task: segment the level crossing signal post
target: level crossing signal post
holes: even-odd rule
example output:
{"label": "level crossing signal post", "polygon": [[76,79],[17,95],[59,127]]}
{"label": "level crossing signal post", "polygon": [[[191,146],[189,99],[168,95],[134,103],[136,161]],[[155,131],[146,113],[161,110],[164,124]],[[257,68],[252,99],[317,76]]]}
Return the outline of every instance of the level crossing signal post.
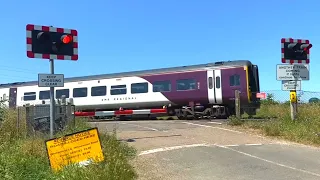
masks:
{"label": "level crossing signal post", "polygon": [[282,90],[290,91],[290,99],[291,119],[294,120],[296,119],[298,111],[298,105],[297,90],[301,90],[301,81],[306,81],[310,79],[310,71],[309,67],[310,59],[310,51],[312,44],[307,40],[301,39],[285,38],[281,38],[281,62],[284,64],[277,64],[277,80],[282,81]]}
{"label": "level crossing signal post", "polygon": [[78,34],[77,30],[73,29],[60,28],[56,27],[48,26],[43,26],[31,24],[26,24],[26,29],[27,58],[36,58],[45,59],[49,60],[50,64],[50,74],[38,74],[38,87],[50,87],[50,138],[53,138],[53,133],[55,117],[55,95],[54,91],[55,87],[64,87],[64,78],[63,74],[55,74],[54,60],[67,60],[78,61]]}

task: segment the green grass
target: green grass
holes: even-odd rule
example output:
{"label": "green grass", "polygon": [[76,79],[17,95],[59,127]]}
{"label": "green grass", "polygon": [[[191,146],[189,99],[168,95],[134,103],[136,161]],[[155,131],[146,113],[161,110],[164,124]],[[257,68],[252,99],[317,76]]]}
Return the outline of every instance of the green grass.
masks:
{"label": "green grass", "polygon": [[296,120],[291,120],[290,112],[290,108],[289,104],[274,104],[262,104],[261,109],[254,118],[262,118],[266,120],[240,120],[233,117],[230,118],[229,124],[235,126],[240,126],[246,128],[253,129],[257,130],[267,136],[279,137],[280,138],[296,142],[305,144],[320,145],[320,133],[319,136],[316,134],[320,132],[320,104],[298,104],[298,115]]}
{"label": "green grass", "polygon": [[[103,149],[105,160],[98,164],[93,164],[85,167],[69,166],[58,172],[51,170],[45,148],[45,139],[41,136],[26,137],[25,125],[22,125],[18,132],[16,124],[17,114],[14,110],[3,114],[4,120],[1,125],[0,130],[0,179],[7,180],[27,180],[64,180],[80,180],[84,179],[97,180],[103,179],[104,180],[127,180],[136,179],[137,175],[133,166],[129,163],[136,156],[136,150],[125,143],[117,140],[114,134],[111,133],[105,134],[100,133],[100,138]],[[82,119],[77,119],[75,127],[69,127],[59,135],[85,130],[91,127]]]}

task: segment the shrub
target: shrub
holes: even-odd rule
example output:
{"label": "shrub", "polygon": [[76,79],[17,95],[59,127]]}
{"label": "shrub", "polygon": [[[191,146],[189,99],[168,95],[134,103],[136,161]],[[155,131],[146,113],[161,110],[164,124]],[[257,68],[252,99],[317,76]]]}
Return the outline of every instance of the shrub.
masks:
{"label": "shrub", "polygon": [[262,103],[260,110],[255,117],[265,119],[261,121],[259,120],[246,120],[243,126],[248,128],[259,129],[266,135],[271,136],[278,136],[290,140],[301,143],[310,144],[320,144],[320,104],[318,103],[298,104],[298,114],[296,120],[291,120],[290,111],[290,105],[287,103],[282,104],[278,103]]}
{"label": "shrub", "polygon": [[243,124],[244,122],[244,121],[240,119],[235,116],[230,116],[228,120],[228,124],[232,126],[238,126]]}
{"label": "shrub", "polygon": [[[67,179],[65,180],[98,179],[110,179],[114,180],[131,179],[136,179],[137,175],[133,167],[129,162],[136,155],[136,151],[133,147],[129,147],[126,143],[118,141],[115,135],[116,134],[100,133],[100,137],[104,155],[105,155],[105,160],[98,164],[94,164],[84,167],[75,166],[71,165],[58,172],[52,171],[50,167],[45,146],[45,138],[36,136],[30,137],[25,137],[25,126],[21,126],[18,132],[16,121],[17,119],[17,111],[3,109],[3,120],[0,126],[0,179],[13,179],[22,180],[27,179],[60,180]],[[61,132],[58,136],[83,130],[90,128],[85,119],[77,119],[75,127],[69,126],[65,131]]]}

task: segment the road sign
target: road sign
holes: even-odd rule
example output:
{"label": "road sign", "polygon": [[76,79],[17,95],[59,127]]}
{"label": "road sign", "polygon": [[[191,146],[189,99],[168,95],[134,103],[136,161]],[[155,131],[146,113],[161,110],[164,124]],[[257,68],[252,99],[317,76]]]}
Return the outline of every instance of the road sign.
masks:
{"label": "road sign", "polygon": [[282,38],[281,41],[281,58],[282,63],[290,63],[290,64],[294,63],[305,64],[309,64],[310,60],[310,55],[309,57],[310,51],[311,46],[312,48],[312,44],[309,43],[309,40],[299,39],[286,38]]}
{"label": "road sign", "polygon": [[293,80],[298,81],[305,80],[309,80],[309,64],[278,64],[277,67],[277,73],[276,71],[277,76],[277,80],[281,81],[286,80]]}
{"label": "road sign", "polygon": [[104,157],[100,141],[98,130],[97,128],[92,128],[87,130],[67,135],[63,137],[48,140],[45,142],[47,151],[49,158],[51,168],[55,170],[60,170],[64,166],[68,165],[71,163],[75,164],[84,165],[90,164],[90,162],[100,162],[104,160]]}
{"label": "road sign", "polygon": [[295,90],[300,91],[301,89],[301,81],[282,81],[282,90],[286,91]]}
{"label": "road sign", "polygon": [[256,94],[256,98],[262,99],[266,99],[266,93],[264,92],[260,93],[262,92]]}
{"label": "road sign", "polygon": [[38,86],[41,87],[64,87],[64,74],[38,74]]}
{"label": "road sign", "polygon": [[69,60],[78,61],[78,34],[77,30],[54,27],[48,26],[42,26],[30,24],[27,24],[26,28],[27,36],[27,57],[32,58],[52,59],[65,60]]}

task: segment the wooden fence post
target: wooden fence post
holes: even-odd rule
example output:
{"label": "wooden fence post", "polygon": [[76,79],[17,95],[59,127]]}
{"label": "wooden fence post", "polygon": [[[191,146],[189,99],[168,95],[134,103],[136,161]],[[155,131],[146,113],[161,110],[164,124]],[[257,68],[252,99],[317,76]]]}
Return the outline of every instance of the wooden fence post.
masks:
{"label": "wooden fence post", "polygon": [[34,128],[34,106],[29,104],[26,104],[26,121],[27,131],[27,135],[29,135],[33,134]]}
{"label": "wooden fence post", "polygon": [[65,128],[67,120],[67,116],[66,112],[67,112],[66,96],[64,95],[62,95],[61,104],[61,116],[62,116],[61,118],[62,128]]}
{"label": "wooden fence post", "polygon": [[241,119],[241,114],[240,107],[241,109],[240,104],[240,91],[239,90],[235,90],[235,107],[236,117],[239,119]]}

